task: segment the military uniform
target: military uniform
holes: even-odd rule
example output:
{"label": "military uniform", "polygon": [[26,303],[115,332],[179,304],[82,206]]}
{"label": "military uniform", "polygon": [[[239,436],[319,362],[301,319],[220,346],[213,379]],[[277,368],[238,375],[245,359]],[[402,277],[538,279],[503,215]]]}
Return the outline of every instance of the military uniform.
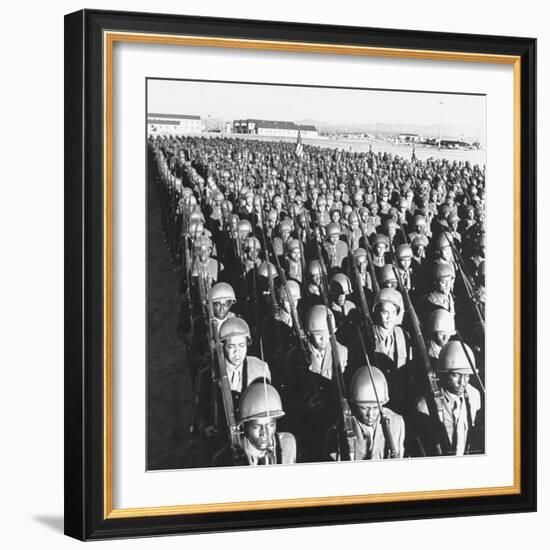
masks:
{"label": "military uniform", "polygon": [[[284,402],[292,432],[296,434],[302,450],[302,461],[312,461],[323,460],[322,451],[325,433],[328,428],[337,418],[340,410],[336,385],[333,369],[333,355],[330,342],[324,352],[319,352],[309,343],[308,350],[310,357],[307,363],[300,348],[293,348],[288,352],[285,363],[285,391]],[[337,352],[342,370],[346,370],[348,352],[344,346],[337,344]],[[323,404],[321,410],[315,410],[309,407],[308,403],[315,394]]]}
{"label": "military uniform", "polygon": [[[390,458],[390,449],[385,437],[379,421],[375,427],[370,427],[362,423],[353,415],[352,420],[354,430],[363,441],[361,447],[366,452],[361,456],[355,456],[355,460],[377,460]],[[337,422],[330,427],[326,435],[324,451],[323,453],[327,460],[341,461],[343,453],[344,437],[341,422]],[[394,443],[396,447],[399,458],[403,458],[404,454],[405,426],[404,420],[402,416],[383,406],[382,411],[385,417],[389,419],[389,429]]]}
{"label": "military uniform", "polygon": [[[481,416],[481,399],[479,391],[468,383],[463,396],[458,397],[443,389],[442,410],[442,420],[451,445],[451,454],[459,455],[480,452],[479,437],[475,432],[482,425]],[[415,408],[418,414],[417,421],[418,436],[422,442],[426,454],[431,455],[437,454],[435,449],[437,442],[435,435],[437,431],[429,414],[426,400],[423,396],[416,404]]]}
{"label": "military uniform", "polygon": [[241,435],[241,443],[242,455],[236,461],[234,457],[230,446],[223,447],[214,457],[212,461],[212,466],[216,467],[239,466],[252,465],[250,466],[262,465],[285,464],[292,464],[296,462],[296,440],[292,433],[284,432],[277,432],[274,438],[275,443],[274,448],[263,452],[255,449],[245,437]]}

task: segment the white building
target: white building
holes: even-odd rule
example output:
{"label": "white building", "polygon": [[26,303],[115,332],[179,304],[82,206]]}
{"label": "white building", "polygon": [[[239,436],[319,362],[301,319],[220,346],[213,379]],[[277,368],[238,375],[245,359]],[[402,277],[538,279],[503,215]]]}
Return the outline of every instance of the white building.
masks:
{"label": "white building", "polygon": [[312,125],[298,125],[293,122],[252,119],[246,119],[242,120],[235,120],[233,123],[233,130],[235,133],[259,135],[264,136],[297,138],[299,131],[302,137],[318,137],[318,130]]}
{"label": "white building", "polygon": [[418,134],[406,133],[401,133],[397,138],[397,142],[402,143],[416,143],[420,142],[421,138]]}
{"label": "white building", "polygon": [[147,117],[147,129],[149,135],[162,135],[171,134],[178,135],[194,133],[200,133],[204,131],[204,126],[201,120],[200,116],[192,115],[169,114],[149,113]]}

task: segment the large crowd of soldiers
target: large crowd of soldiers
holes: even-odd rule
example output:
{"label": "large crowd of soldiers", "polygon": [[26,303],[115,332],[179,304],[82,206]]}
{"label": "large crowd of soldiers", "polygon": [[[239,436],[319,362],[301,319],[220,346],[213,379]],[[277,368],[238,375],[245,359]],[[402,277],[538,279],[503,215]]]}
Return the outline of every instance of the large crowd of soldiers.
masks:
{"label": "large crowd of soldiers", "polygon": [[205,465],[246,465],[475,454],[484,452],[485,167],[441,159],[408,159],[387,153],[355,152],[282,142],[220,138],[151,136],[148,143],[149,179],[158,188],[165,238],[181,282],[176,331],[185,344],[185,365],[194,397],[192,436],[206,438],[210,454]]}

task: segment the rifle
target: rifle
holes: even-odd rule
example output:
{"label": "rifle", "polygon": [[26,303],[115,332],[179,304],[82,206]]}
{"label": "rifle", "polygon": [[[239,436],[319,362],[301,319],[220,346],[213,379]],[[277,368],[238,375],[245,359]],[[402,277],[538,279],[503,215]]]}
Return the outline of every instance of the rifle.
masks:
{"label": "rifle", "polygon": [[377,392],[373,375],[372,366],[369,359],[364,339],[359,326],[358,325],[357,329],[360,340],[363,353],[365,357],[376,400],[379,411],[380,421],[386,443],[387,442],[390,453],[390,459],[399,458],[399,453],[396,448],[394,439],[389,426],[389,418],[384,414]]}
{"label": "rifle", "polygon": [[365,231],[364,224],[361,224],[363,235],[363,239],[365,243],[365,247],[367,255],[368,267],[369,271],[372,281],[374,293],[376,294],[380,291],[380,287],[376,276],[376,272],[374,267],[371,250],[371,246]]}
{"label": "rifle", "polygon": [[271,242],[276,263],[276,267],[282,284],[288,299],[290,306],[294,332],[301,351],[305,361],[309,364],[310,362],[310,354],[306,343],[306,339],[299,318],[295,304],[289,289],[287,280],[284,271],[281,267],[279,260],[274,249],[272,239]]}
{"label": "rifle", "polygon": [[456,248],[452,238],[445,231],[443,232],[452,250],[453,255],[465,287],[469,300],[478,319],[478,323],[482,328],[485,333],[485,320],[483,314],[482,314],[477,301],[475,297],[473,287],[474,285],[471,278],[467,272],[466,266],[460,254]]}
{"label": "rifle", "polygon": [[[437,446],[437,451],[438,455],[444,454],[445,455],[449,454],[452,446],[446,429],[442,421],[443,415],[443,395],[438,383],[436,374],[432,368],[430,362],[427,352],[425,341],[421,331],[419,320],[407,290],[404,286],[398,269],[393,264],[393,269],[397,279],[399,287],[405,303],[405,309],[409,317],[414,337],[426,378],[428,392],[426,396],[426,401],[430,417],[433,419],[437,427],[439,443]],[[390,241],[390,248],[393,254],[393,247]]]}
{"label": "rifle", "polygon": [[345,394],[345,388],[340,361],[337,350],[337,342],[335,336],[335,330],[330,312],[328,300],[328,286],[327,282],[328,276],[326,268],[319,243],[315,238],[315,243],[319,261],[321,268],[321,293],[327,312],[327,324],[329,330],[333,361],[333,376],[336,380],[336,384],[341,414],[342,425],[347,445],[342,456],[344,460],[355,460],[355,451],[356,437],[353,429],[351,408]]}
{"label": "rifle", "polygon": [[199,290],[201,302],[203,306],[205,317],[207,327],[208,347],[210,357],[212,384],[212,396],[214,425],[219,426],[219,419],[218,402],[215,395],[215,384],[217,381],[213,349],[219,342],[218,332],[214,322],[213,306],[212,301],[212,295],[211,291],[207,291],[207,299],[204,294],[205,290],[204,279],[202,267],[201,268],[201,273],[199,273]]}
{"label": "rifle", "polygon": [[219,375],[219,384],[221,391],[222,398],[226,421],[228,427],[232,456],[235,464],[243,463],[244,456],[244,452],[240,444],[241,438],[240,430],[236,421],[233,404],[233,399],[224,356],[222,343],[217,343],[215,346]]}

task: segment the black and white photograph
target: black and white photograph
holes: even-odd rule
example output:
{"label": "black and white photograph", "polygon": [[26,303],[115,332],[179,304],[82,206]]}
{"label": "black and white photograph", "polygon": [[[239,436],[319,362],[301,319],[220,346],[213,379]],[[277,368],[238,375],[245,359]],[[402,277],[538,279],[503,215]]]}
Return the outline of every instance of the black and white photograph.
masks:
{"label": "black and white photograph", "polygon": [[484,455],[486,382],[485,347],[486,197],[486,95],[433,91],[417,91],[149,78],[146,82],[146,294],[147,470],[416,459]]}

